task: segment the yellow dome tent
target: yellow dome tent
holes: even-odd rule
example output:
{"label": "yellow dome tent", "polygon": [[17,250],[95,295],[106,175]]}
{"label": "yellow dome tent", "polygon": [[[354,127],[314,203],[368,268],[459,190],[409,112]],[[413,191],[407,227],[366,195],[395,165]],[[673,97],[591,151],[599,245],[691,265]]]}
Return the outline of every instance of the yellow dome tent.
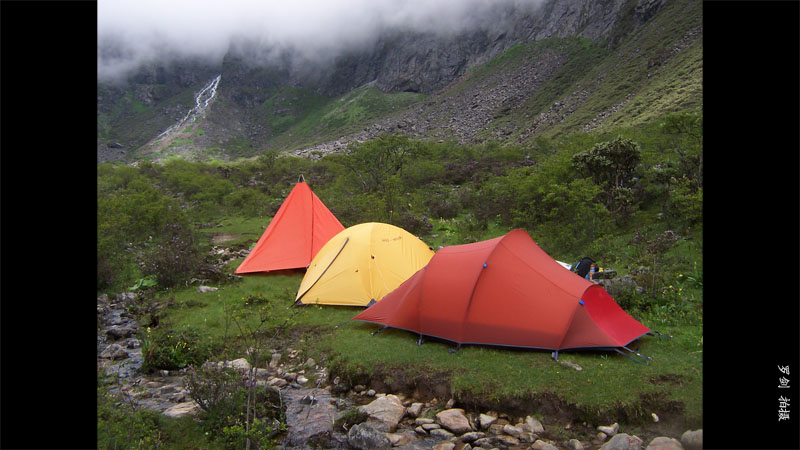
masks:
{"label": "yellow dome tent", "polygon": [[372,222],[356,225],[343,230],[329,240],[320,250],[310,263],[298,290],[296,304],[314,304],[360,306],[368,306],[378,301],[396,288],[429,262],[434,253],[424,242],[401,228],[389,224]]}

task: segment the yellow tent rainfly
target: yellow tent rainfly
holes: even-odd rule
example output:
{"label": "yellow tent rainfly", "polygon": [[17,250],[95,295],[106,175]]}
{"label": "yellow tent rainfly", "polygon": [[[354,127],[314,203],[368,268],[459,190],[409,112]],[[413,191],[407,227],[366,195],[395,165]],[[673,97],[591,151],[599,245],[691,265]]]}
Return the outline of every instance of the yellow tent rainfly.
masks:
{"label": "yellow tent rainfly", "polygon": [[401,228],[388,224],[374,222],[356,225],[343,230],[329,240],[320,250],[310,263],[298,291],[296,299],[296,304],[308,304],[368,306],[378,301],[396,288],[429,262],[434,253],[424,242]]}

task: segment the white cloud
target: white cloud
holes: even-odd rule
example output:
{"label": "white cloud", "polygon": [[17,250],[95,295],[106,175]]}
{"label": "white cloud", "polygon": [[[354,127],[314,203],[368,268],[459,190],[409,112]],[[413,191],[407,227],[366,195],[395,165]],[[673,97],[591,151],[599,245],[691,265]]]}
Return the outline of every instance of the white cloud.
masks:
{"label": "white cloud", "polygon": [[410,28],[417,31],[448,33],[485,25],[486,18],[497,13],[498,9],[514,6],[518,8],[534,8],[542,0],[295,0],[98,0],[98,74],[101,78],[123,73],[142,62],[171,55],[205,57],[219,60],[236,40],[248,40],[272,49],[291,49],[308,58],[315,58],[321,55],[334,55],[343,50],[373,42],[382,30],[391,27]]}

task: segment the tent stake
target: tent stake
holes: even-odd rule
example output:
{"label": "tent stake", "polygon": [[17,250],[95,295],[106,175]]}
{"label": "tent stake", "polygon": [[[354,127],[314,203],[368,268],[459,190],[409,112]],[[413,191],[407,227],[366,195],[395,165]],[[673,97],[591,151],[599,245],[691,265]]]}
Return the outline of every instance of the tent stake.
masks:
{"label": "tent stake", "polygon": [[423,335],[420,335],[419,339],[417,343],[418,346],[421,346],[423,342]]}

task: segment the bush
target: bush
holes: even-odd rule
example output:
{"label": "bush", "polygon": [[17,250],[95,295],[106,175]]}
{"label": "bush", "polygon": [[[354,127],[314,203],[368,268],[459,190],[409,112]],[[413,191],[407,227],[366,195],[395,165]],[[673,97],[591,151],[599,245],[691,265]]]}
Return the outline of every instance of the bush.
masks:
{"label": "bush", "polygon": [[242,215],[250,217],[257,217],[265,215],[272,216],[277,210],[279,203],[275,205],[266,195],[253,188],[241,188],[225,196],[223,203],[229,210]]}
{"label": "bush", "polygon": [[190,365],[200,364],[207,359],[209,351],[208,345],[203,343],[198,333],[188,329],[179,331],[168,329],[158,329],[152,330],[148,328],[139,333],[143,359],[143,368],[152,370],[159,369],[171,370],[184,368]]}
{"label": "bush", "polygon": [[619,136],[613,140],[596,144],[589,150],[575,154],[572,159],[573,167],[585,176],[591,176],[594,182],[606,191],[605,205],[610,211],[624,215],[630,212],[632,206],[633,192],[630,188],[635,184],[636,180],[634,176],[641,158],[641,151],[638,144],[630,139]]}
{"label": "bush", "polygon": [[445,187],[439,187],[432,192],[426,192],[424,196],[424,204],[431,217],[447,219],[453,218],[459,215],[462,209],[461,200],[463,190],[453,191]]}
{"label": "bush", "polygon": [[679,211],[678,218],[678,222],[688,227],[702,222],[703,214],[703,191],[702,187],[695,191],[687,178],[680,178],[675,183],[675,190],[670,197],[670,202],[671,210]]}
{"label": "bush", "polygon": [[430,233],[433,229],[433,225],[425,215],[420,216],[404,210],[395,221],[395,225],[405,230],[414,235],[421,235]]}
{"label": "bush", "polygon": [[[248,389],[247,376],[236,371],[213,362],[207,362],[201,366],[191,369],[185,380],[185,384],[190,396],[206,413],[204,425],[208,431],[219,435],[227,448],[244,448],[248,434],[245,426],[246,416],[246,404]],[[274,388],[256,385],[253,390],[255,410],[250,412],[254,418],[249,428],[249,436],[252,444],[256,444],[256,448],[269,448],[274,444],[272,440],[277,434],[285,429],[285,419],[284,412],[281,408],[280,394]]]}
{"label": "bush", "polygon": [[377,193],[349,193],[345,192],[341,196],[333,197],[325,203],[329,208],[345,227],[361,223],[374,222],[388,222],[388,217],[386,211],[386,204],[383,198]]}
{"label": "bush", "polygon": [[116,168],[111,166],[103,165],[98,167],[97,212],[97,287],[99,291],[111,288],[121,288],[141,277],[136,268],[136,259],[143,244],[153,238],[157,238],[167,224],[187,221],[186,213],[177,202],[137,169],[126,166]]}
{"label": "bush", "polygon": [[248,436],[251,444],[250,448],[254,450],[273,448],[275,444],[274,437],[282,428],[276,426],[275,422],[258,419],[254,419],[248,432],[243,424],[239,423],[223,427],[222,430],[222,439],[227,448],[236,449],[246,448]]}
{"label": "bush", "polygon": [[145,276],[154,276],[158,285],[163,288],[175,287],[189,280],[200,268],[203,256],[197,247],[194,232],[188,225],[177,222],[166,225],[162,230],[158,243],[150,247],[142,259],[143,266],[142,271]]}
{"label": "bush", "polygon": [[154,411],[129,409],[124,403],[119,403],[115,396],[111,395],[102,384],[102,380],[98,380],[97,397],[97,448],[104,449],[122,448],[135,449],[144,449],[157,448],[163,446],[165,438],[160,429],[160,414]]}

